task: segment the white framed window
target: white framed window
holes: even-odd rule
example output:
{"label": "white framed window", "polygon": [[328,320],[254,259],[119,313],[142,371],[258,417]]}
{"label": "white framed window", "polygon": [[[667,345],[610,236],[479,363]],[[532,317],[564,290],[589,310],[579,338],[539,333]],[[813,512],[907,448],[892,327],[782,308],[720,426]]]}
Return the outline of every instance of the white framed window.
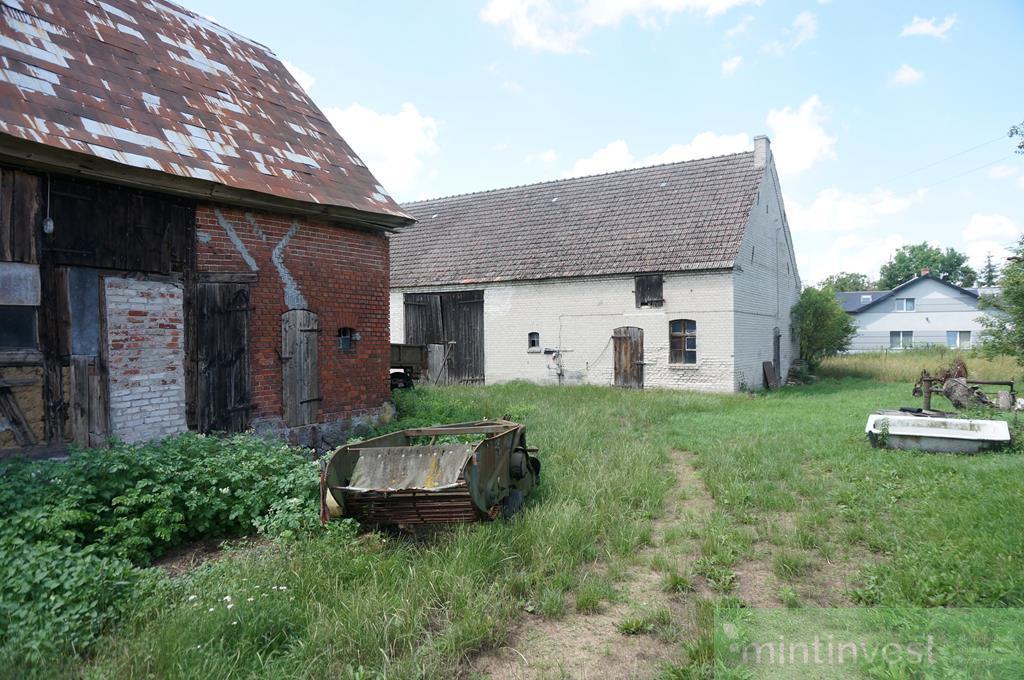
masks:
{"label": "white framed window", "polygon": [[913,331],[890,331],[890,349],[898,349],[911,348],[913,345]]}
{"label": "white framed window", "polygon": [[860,304],[864,305],[869,303],[873,300],[871,295],[861,295],[860,298]]}
{"label": "white framed window", "polygon": [[972,331],[947,331],[947,347],[956,349],[954,348],[966,349],[972,346]]}
{"label": "white framed window", "polygon": [[894,311],[899,312],[914,312],[916,309],[916,303],[915,298],[895,298],[894,303],[895,304]]}

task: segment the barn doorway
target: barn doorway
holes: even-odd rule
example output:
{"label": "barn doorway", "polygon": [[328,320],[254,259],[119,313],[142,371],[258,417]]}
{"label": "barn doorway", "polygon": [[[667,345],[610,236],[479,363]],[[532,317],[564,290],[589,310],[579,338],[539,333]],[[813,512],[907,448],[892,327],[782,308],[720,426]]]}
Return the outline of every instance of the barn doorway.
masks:
{"label": "barn doorway", "polygon": [[242,432],[248,428],[251,405],[248,348],[248,337],[250,302],[249,286],[245,283],[204,283],[197,284],[196,293],[197,320],[196,331],[197,370],[196,375],[198,385],[195,396],[196,400],[197,428],[201,432]]}
{"label": "barn doorway", "polygon": [[614,374],[614,384],[619,387],[642,389],[644,378],[644,362],[643,329],[636,327],[620,327],[613,330]]}
{"label": "barn doorway", "polygon": [[780,372],[781,368],[781,333],[779,328],[775,326],[773,333],[773,362],[774,370],[777,381],[781,384],[782,382],[782,377]]}
{"label": "barn doorway", "polygon": [[[483,384],[485,380],[484,353],[484,323],[483,306],[484,298],[482,290],[435,293],[407,293],[404,297],[405,343],[417,345],[442,345],[446,354],[444,370],[439,373],[444,382],[452,384]],[[432,381],[436,375],[429,375]]]}

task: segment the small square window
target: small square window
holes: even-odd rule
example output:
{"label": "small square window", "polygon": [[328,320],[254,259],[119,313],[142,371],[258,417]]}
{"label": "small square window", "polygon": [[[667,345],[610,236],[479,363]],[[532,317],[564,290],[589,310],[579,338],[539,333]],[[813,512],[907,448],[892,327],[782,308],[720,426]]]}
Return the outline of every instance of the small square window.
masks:
{"label": "small square window", "polygon": [[860,297],[860,301],[861,305],[870,303],[872,300],[872,296],[870,295],[861,295]]}
{"label": "small square window", "polygon": [[898,312],[914,312],[916,309],[916,302],[914,298],[895,298],[894,305],[894,310]]}
{"label": "small square window", "polygon": [[538,332],[529,332],[528,335],[528,350],[540,350],[540,340]]}
{"label": "small square window", "polygon": [[37,349],[36,323],[36,308],[31,306],[0,306],[0,349]]}

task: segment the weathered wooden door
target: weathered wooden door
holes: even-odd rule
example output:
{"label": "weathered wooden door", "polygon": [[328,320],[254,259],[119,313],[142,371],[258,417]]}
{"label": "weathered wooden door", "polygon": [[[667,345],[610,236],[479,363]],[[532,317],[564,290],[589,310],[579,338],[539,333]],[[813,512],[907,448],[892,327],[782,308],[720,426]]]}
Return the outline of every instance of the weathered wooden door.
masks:
{"label": "weathered wooden door", "polygon": [[436,293],[405,294],[405,343],[423,345],[433,344],[445,346],[447,353],[445,370],[439,374],[433,373],[427,377],[432,380],[442,376],[441,382],[460,384],[479,384],[485,381],[483,290]]}
{"label": "weathered wooden door", "polygon": [[320,401],[318,359],[318,340],[320,329],[318,318],[316,314],[308,310],[297,309],[285,312],[282,316],[282,326],[283,398],[284,416],[287,426],[294,427],[315,422]]}
{"label": "weathered wooden door", "polygon": [[643,329],[636,327],[620,327],[613,330],[614,374],[614,384],[621,387],[632,388],[643,388],[644,369],[643,340]]}
{"label": "weathered wooden door", "polygon": [[222,431],[239,433],[248,427],[251,404],[248,345],[250,300],[249,287],[244,283],[199,283],[196,290],[197,354],[196,426],[200,432]]}
{"label": "weathered wooden door", "polygon": [[781,368],[781,333],[779,328],[775,326],[773,333],[773,364],[775,375],[781,385],[782,377],[780,372]]}

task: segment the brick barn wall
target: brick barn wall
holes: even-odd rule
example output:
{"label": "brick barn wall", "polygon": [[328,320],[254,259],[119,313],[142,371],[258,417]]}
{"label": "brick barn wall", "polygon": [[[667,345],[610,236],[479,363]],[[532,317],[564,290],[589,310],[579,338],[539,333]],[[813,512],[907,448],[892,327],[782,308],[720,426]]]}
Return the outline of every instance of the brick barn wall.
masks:
{"label": "brick barn wall", "polygon": [[[310,442],[310,432],[293,433],[293,441],[316,444],[321,436],[325,445],[344,438],[351,425],[375,420],[389,408],[389,328],[388,305],[389,268],[387,239],[383,235],[330,225],[314,220],[207,205],[197,207],[197,267],[200,272],[258,272],[258,282],[251,287],[250,356],[254,407],[252,422],[257,429],[283,429],[282,410],[281,315],[290,308],[305,308],[317,313],[322,331],[317,342],[321,401],[316,422],[321,424]],[[341,327],[354,328],[361,336],[352,352],[342,352],[338,347],[338,332]]]}
{"label": "brick barn wall", "polygon": [[106,277],[104,287],[106,336],[109,377],[109,403],[112,435],[128,443],[161,438],[185,431],[187,427],[185,420],[183,287],[178,283]]}

